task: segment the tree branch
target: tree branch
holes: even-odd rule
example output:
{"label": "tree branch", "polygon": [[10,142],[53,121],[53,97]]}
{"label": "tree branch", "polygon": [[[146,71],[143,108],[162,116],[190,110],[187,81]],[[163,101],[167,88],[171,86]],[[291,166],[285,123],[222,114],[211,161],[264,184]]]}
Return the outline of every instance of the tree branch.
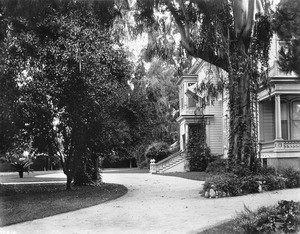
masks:
{"label": "tree branch", "polygon": [[165,0],[165,3],[174,19],[178,29],[181,36],[181,38],[182,46],[187,50],[188,54],[194,57],[199,58],[216,66],[221,68],[226,71],[229,69],[228,58],[222,58],[217,55],[216,56],[212,50],[209,54],[207,51],[203,51],[195,48],[192,41],[191,41],[189,33],[190,33],[189,20],[189,18],[185,10],[184,2],[180,1],[180,5],[184,16],[185,18],[185,23],[183,24],[182,20],[175,7],[171,2],[172,1]]}

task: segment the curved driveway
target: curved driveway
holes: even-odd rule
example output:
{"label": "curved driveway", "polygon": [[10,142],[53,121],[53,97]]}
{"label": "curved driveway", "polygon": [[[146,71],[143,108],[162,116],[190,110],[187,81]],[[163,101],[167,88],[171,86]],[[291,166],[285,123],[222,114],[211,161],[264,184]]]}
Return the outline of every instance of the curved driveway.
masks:
{"label": "curved driveway", "polygon": [[[237,212],[241,211],[245,205],[253,209],[263,205],[271,205],[282,199],[300,201],[300,189],[285,190],[259,194],[228,198],[212,199],[207,199],[200,197],[199,192],[203,182],[184,179],[176,177],[163,176],[147,174],[109,174],[103,173],[103,182],[124,184],[128,189],[128,193],[124,196],[115,200],[92,207],[41,219],[18,224],[6,227],[0,229],[0,233],[92,233],[128,233],[132,234],[137,233],[196,233],[209,227],[230,219],[235,216]],[[55,174],[56,178],[63,175]]]}

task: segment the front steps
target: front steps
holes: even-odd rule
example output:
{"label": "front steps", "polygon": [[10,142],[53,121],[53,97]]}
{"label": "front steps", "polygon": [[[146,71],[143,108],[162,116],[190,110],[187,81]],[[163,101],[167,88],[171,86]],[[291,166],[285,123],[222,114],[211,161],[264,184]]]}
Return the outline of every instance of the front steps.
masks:
{"label": "front steps", "polygon": [[159,173],[178,172],[182,172],[186,171],[186,153],[184,152],[179,151],[160,161],[156,163],[154,159],[150,160],[150,173]]}

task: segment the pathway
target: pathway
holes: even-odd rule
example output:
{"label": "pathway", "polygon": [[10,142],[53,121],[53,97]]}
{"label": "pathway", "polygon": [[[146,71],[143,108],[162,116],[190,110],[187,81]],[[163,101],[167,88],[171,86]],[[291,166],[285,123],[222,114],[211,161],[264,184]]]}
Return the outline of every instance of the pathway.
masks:
{"label": "pathway", "polygon": [[[207,199],[200,197],[199,191],[203,182],[189,180],[176,177],[163,176],[147,174],[107,174],[102,174],[104,182],[124,184],[129,189],[128,193],[124,196],[115,200],[92,207],[41,219],[18,224],[6,227],[0,229],[0,233],[91,233],[113,233],[111,234],[124,233],[196,233],[206,228],[227,220],[235,216],[237,212],[241,211],[245,205],[253,209],[263,205],[271,205],[282,199],[300,201],[300,189],[285,190],[259,194],[228,198],[214,199]],[[52,177],[58,177],[63,176],[60,174],[56,174]]]}

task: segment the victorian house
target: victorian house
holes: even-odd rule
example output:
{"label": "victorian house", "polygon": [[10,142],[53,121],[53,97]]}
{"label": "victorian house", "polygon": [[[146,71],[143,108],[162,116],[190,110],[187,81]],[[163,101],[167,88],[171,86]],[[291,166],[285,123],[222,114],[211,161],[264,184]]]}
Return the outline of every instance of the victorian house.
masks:
{"label": "victorian house", "polygon": [[276,168],[293,167],[300,170],[300,78],[293,73],[286,74],[280,71],[277,61],[278,59],[278,51],[282,43],[275,38],[273,44],[275,48],[274,61],[270,70],[269,77],[270,77],[271,87],[267,89],[261,89],[259,93],[259,98],[258,102],[259,106],[259,135],[260,151],[258,157],[261,158],[263,165],[271,166]]}
{"label": "victorian house", "polygon": [[[272,45],[272,49],[269,74],[270,80],[270,87],[260,89],[258,95],[258,133],[259,148],[257,152],[257,156],[261,161],[262,165],[280,168],[293,167],[300,170],[300,78],[293,73],[287,74],[279,70],[278,63],[278,52],[281,45],[275,36]],[[180,126],[180,151],[160,162],[151,164],[152,172],[157,172],[162,173],[176,171],[184,171],[188,170],[186,150],[190,132],[192,127],[197,125],[202,127],[205,126],[206,138],[206,142],[213,154],[218,154],[227,157],[228,141],[228,118],[226,98],[225,94],[220,95],[203,109],[199,108],[201,104],[197,90],[197,85],[210,78],[213,82],[220,78],[221,70],[212,65],[201,60],[197,60],[193,65],[188,72],[179,79],[177,83],[179,90],[179,102],[180,114],[177,120]]]}

